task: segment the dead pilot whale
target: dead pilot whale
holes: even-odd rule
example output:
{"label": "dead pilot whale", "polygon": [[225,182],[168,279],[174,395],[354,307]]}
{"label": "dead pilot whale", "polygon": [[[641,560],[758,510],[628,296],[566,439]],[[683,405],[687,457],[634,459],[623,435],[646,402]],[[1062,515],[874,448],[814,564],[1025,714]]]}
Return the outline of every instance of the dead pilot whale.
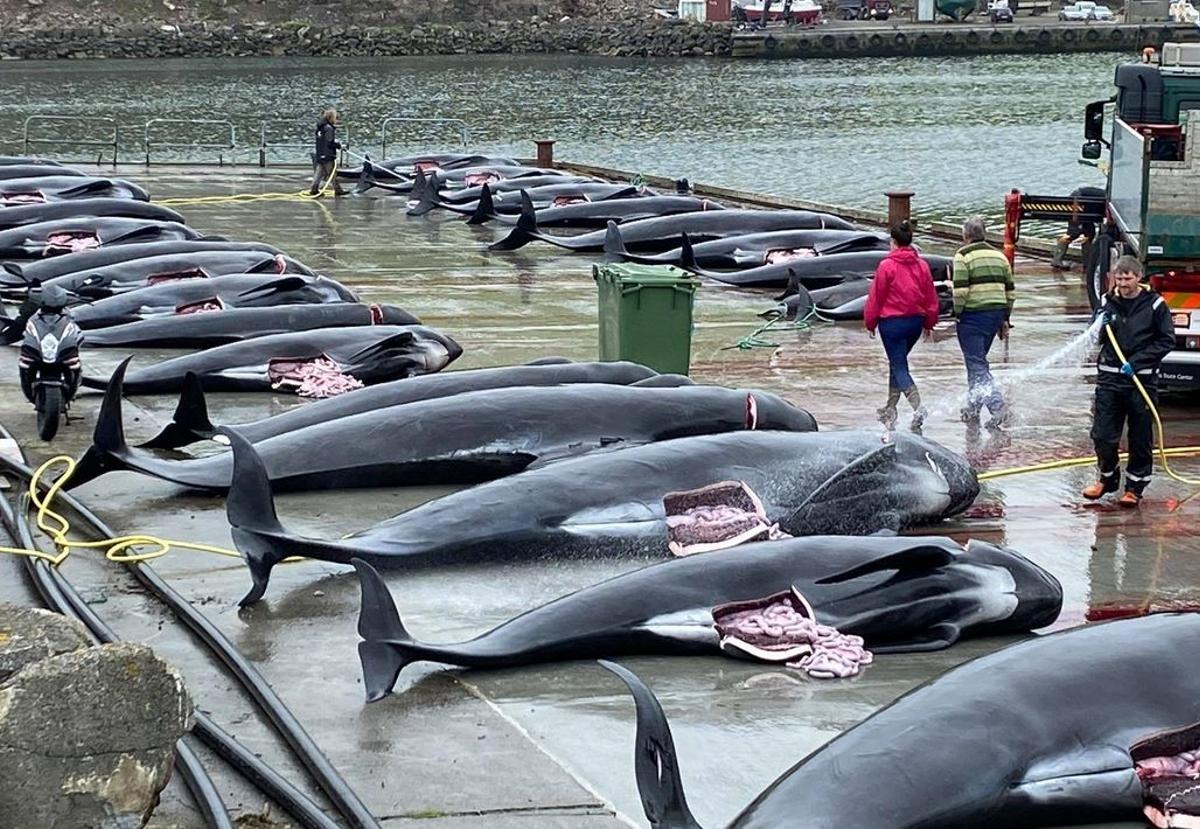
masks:
{"label": "dead pilot whale", "polygon": [[893,443],[881,444],[878,432],[739,432],[681,438],[560,461],[432,500],[337,541],[296,536],[285,531],[276,518],[267,471],[250,442],[227,429],[234,452],[233,483],[225,505],[234,540],[247,562],[254,584],[242,603],[252,603],[264,594],[272,567],[289,554],[348,564],[355,557],[383,566],[407,567],[459,561],[649,554],[668,551],[663,495],[738,480],[757,493],[767,519],[791,534],[862,534],[935,522],[966,508],[980,491],[974,472],[964,458],[929,440],[907,433],[895,433]]}
{"label": "dead pilot whale", "polygon": [[[466,642],[442,644],[417,641],[407,633],[383,578],[366,562],[355,559],[362,590],[359,649],[368,702],[388,694],[403,666],[421,660],[474,668],[502,668],[552,661],[645,654],[708,655],[725,652],[744,657],[746,650],[729,646],[715,623],[718,608],[731,603],[751,603],[794,588],[808,604],[818,622],[861,637],[874,653],[932,650],[950,646],[961,637],[1025,632],[1054,622],[1062,606],[1062,587],[1051,575],[1016,552],[973,540],[964,548],[949,538],[811,536],[748,544],[659,563],[615,577],[546,603]],[[774,654],[755,652],[759,658],[788,661],[787,643],[781,635]]]}
{"label": "dead pilot whale", "polygon": [[[1133,761],[1200,747],[1200,694],[1190,656],[1200,650],[1200,613],[1179,613],[1092,624],[1023,641],[961,665],[910,692],[809,755],[771,784],[728,825],[741,829],[793,826],[815,829],[886,826],[890,829],[1003,829],[1143,819],[1143,806],[1162,807],[1152,785],[1146,793]],[[700,829],[685,800],[669,726],[653,693],[628,669],[602,662],[625,682],[637,703],[636,774],[644,808],[651,825],[665,829]],[[1166,786],[1195,787],[1196,780],[1167,777]],[[1200,802],[1192,800],[1192,814],[1200,813]]]}

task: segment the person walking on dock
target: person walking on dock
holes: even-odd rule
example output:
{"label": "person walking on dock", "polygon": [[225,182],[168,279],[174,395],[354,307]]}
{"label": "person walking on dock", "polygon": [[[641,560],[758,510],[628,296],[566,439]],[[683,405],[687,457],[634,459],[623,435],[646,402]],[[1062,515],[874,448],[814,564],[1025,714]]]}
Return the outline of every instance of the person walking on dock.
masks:
{"label": "person walking on dock", "polygon": [[913,409],[911,428],[915,431],[920,429],[926,416],[917,386],[909,371],[908,355],[923,333],[928,340],[938,319],[938,300],[930,268],[912,246],[912,227],[907,219],[890,227],[891,251],[878,266],[870,287],[864,313],[864,325],[873,338],[878,329],[889,363],[889,384],[887,402],[877,411],[880,420],[889,430],[896,424],[898,400],[903,393]]}
{"label": "person walking on dock", "polygon": [[1005,256],[986,242],[986,225],[981,217],[971,217],[964,223],[962,234],[964,244],[954,256],[953,275],[954,314],[957,319],[957,336],[964,358],[968,383],[967,404],[961,411],[962,420],[969,424],[978,422],[982,408],[986,406],[992,416],[987,426],[994,428],[1007,423],[1009,414],[1007,406],[992,377],[987,356],[996,337],[1004,340],[1008,338],[1009,320],[1015,299],[1015,287],[1011,268]]}
{"label": "person walking on dock", "polygon": [[337,152],[342,149],[341,145],[336,139],[336,127],[338,116],[336,109],[330,108],[324,111],[315,131],[315,149],[313,155],[313,163],[314,173],[309,195],[319,197],[331,178],[336,196],[343,196],[345,192],[334,175]]}
{"label": "person walking on dock", "polygon": [[1152,401],[1157,401],[1156,383],[1160,362],[1175,346],[1175,331],[1171,313],[1166,301],[1154,291],[1139,284],[1144,272],[1141,264],[1134,256],[1119,257],[1112,270],[1116,287],[1102,297],[1099,313],[1121,350],[1114,348],[1108,329],[1101,331],[1091,435],[1097,455],[1099,480],[1082,491],[1083,498],[1094,500],[1117,490],[1120,481],[1119,442],[1127,420],[1129,457],[1125,473],[1125,491],[1118,502],[1123,507],[1137,507],[1150,480],[1153,463],[1153,413],[1134,382],[1135,375]]}

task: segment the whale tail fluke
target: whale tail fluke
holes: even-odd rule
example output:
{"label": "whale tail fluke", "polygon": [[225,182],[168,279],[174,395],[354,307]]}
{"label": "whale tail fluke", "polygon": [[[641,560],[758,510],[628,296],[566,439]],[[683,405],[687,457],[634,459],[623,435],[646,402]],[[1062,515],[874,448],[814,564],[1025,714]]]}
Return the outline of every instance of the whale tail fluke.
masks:
{"label": "whale tail fluke", "polygon": [[634,698],[636,709],[635,775],[645,814],[651,826],[657,829],[702,829],[689,810],[684,793],[670,727],[655,695],[634,673],[615,663],[601,660],[599,664],[622,680]]}
{"label": "whale tail fluke", "polygon": [[681,236],[680,259],[680,265],[681,269],[694,273],[699,273],[699,266],[697,261],[692,243],[688,235],[685,231]]}
{"label": "whale tail fluke", "polygon": [[122,399],[124,377],[132,357],[128,357],[118,365],[109,379],[93,433],[93,442],[76,464],[70,478],[63,488],[70,489],[83,484],[113,470],[127,468],[119,456],[128,450],[123,427]]}
{"label": "whale tail fluke", "polygon": [[233,454],[232,482],[226,501],[226,513],[235,545],[244,558],[253,582],[251,590],[238,602],[244,607],[257,601],[265,594],[272,568],[286,557],[285,548],[289,540],[277,517],[269,477],[264,463],[250,442],[233,428],[225,427],[219,431],[228,438]]}
{"label": "whale tail fluke", "polygon": [[171,422],[157,435],[149,441],[140,444],[138,448],[177,448],[199,441],[213,438],[216,433],[216,427],[210,422],[204,391],[199,377],[193,372],[188,371],[185,376],[179,399]]}
{"label": "whale tail fluke", "polygon": [[424,172],[418,171],[409,198],[410,206],[406,212],[407,216],[421,216],[429,213],[442,205],[438,197],[439,193],[438,189],[430,183],[429,179]]}
{"label": "whale tail fluke", "polygon": [[630,257],[619,228],[615,221],[609,220],[607,224],[603,250],[605,263],[614,263],[628,261]]}
{"label": "whale tail fluke", "polygon": [[352,562],[359,576],[361,591],[361,603],[358,631],[363,640],[358,647],[363,673],[367,702],[378,701],[390,693],[402,669],[410,660],[401,646],[412,640],[403,624],[387,586],[377,570],[361,558],[353,558]]}
{"label": "whale tail fluke", "polygon": [[806,290],[802,284],[798,272],[793,268],[788,268],[788,282],[783,292],[774,299],[779,300],[783,300],[790,296]]}
{"label": "whale tail fluke", "polygon": [[532,200],[525,190],[521,190],[521,209],[520,216],[515,227],[507,236],[489,246],[490,250],[515,250],[521,248],[538,237],[539,230],[536,217],[536,212]]}
{"label": "whale tail fluke", "polygon": [[483,224],[495,218],[495,208],[491,190],[488,184],[484,183],[481,187],[480,196],[473,211],[467,220],[467,224],[478,225]]}
{"label": "whale tail fluke", "polygon": [[354,186],[353,194],[360,194],[369,190],[375,185],[374,174],[374,166],[369,159],[364,159],[360,171],[357,184]]}

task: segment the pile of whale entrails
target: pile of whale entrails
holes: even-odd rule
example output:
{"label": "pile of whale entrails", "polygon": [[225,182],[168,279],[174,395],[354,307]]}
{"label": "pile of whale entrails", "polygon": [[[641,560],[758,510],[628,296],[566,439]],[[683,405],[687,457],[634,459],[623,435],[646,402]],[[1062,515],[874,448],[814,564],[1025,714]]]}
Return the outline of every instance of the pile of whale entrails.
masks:
{"label": "pile of whale entrails", "polygon": [[[67,485],[128,469],[191,488],[225,493],[227,522],[252,579],[243,605],[265,597],[273,566],[291,555],[354,566],[361,588],[358,647],[368,701],[389,695],[406,665],[426,661],[478,670],[575,659],[662,654],[749,659],[835,683],[903,653],[947,648],[963,638],[1029,633],[1058,619],[1064,593],[1055,577],[1030,559],[994,544],[896,532],[931,527],[968,509],[980,488],[965,458],[917,434],[854,430],[820,431],[812,414],[767,391],[703,385],[631,363],[577,363],[550,356],[522,365],[442,372],[462,348],[401,309],[359,305],[354,291],[267,246],[202,237],[127,182],[94,179],[30,158],[0,162],[0,290],[23,309],[7,326],[10,341],[46,284],[66,289],[89,348],[187,347],[196,353],[87,380],[106,389],[90,446]],[[738,827],[1022,827],[1151,816],[1158,826],[1183,825],[1199,812],[1200,695],[1193,692],[1186,655],[1200,644],[1200,619],[1192,613],[1111,622],[1027,639],[951,670],[850,729],[785,773],[733,821]],[[408,194],[415,214],[439,208],[515,225],[500,249],[536,240],[648,261],[674,262],[735,284],[855,292],[884,253],[881,237],[817,212],[729,210],[682,193],[667,195],[519,166],[512,159],[428,154],[342,172],[369,189]],[[540,605],[467,642],[429,644],[409,635],[379,569],[435,568],[464,561],[550,561],[601,556],[630,560],[627,572]],[[457,483],[463,487],[341,539],[303,537],[288,531],[275,512],[275,491],[407,486]],[[653,694],[629,670],[605,663],[632,690],[637,706],[637,781],[651,826],[692,828],[669,727]],[[206,391],[303,391],[319,400],[261,420],[229,424],[207,408]],[[141,447],[127,444],[121,411],[124,393],[179,393],[172,421]],[[190,458],[155,454],[202,441],[228,445]],[[568,238],[543,233],[544,226],[604,228]]]}
{"label": "pile of whale entrails", "polygon": [[[686,180],[677,181],[676,193],[662,194],[646,187],[608,182],[559,170],[520,166],[515,159],[490,155],[448,154],[399,158],[339,171],[339,176],[355,181],[355,193],[378,191],[407,196],[410,217],[444,210],[464,215],[469,224],[497,223],[512,228],[489,248],[509,252],[537,240],[573,251],[603,253],[607,260],[676,265],[716,282],[748,288],[773,288],[783,291],[761,316],[794,320],[813,315],[833,321],[862,319],[867,294],[877,266],[889,251],[888,235],[858,228],[837,216],[812,211],[735,209],[692,194]],[[949,312],[952,259],[926,254],[945,314]],[[575,236],[545,232],[551,228],[584,230]]]}

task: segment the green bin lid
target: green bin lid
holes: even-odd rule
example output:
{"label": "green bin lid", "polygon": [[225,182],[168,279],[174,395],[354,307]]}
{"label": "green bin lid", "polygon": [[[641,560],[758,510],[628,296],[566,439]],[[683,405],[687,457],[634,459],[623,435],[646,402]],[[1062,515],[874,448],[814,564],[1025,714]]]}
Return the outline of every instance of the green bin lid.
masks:
{"label": "green bin lid", "polygon": [[693,273],[674,266],[627,262],[597,264],[593,266],[593,278],[618,283],[657,284],[688,283],[698,285],[699,281]]}

